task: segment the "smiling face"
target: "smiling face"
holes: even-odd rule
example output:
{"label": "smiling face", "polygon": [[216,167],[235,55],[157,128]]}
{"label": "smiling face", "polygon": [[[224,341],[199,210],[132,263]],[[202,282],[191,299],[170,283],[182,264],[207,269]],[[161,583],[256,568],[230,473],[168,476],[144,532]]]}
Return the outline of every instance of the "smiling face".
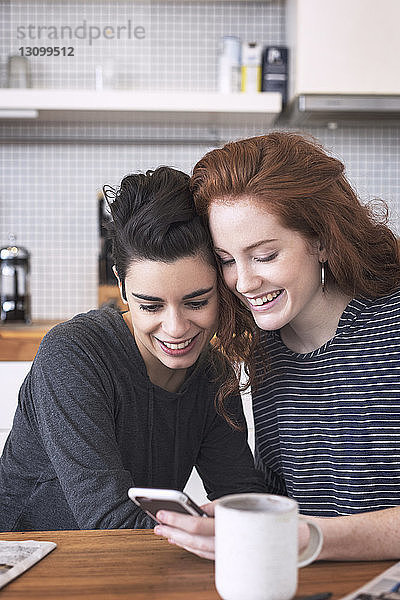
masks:
{"label": "smiling face", "polygon": [[135,261],[128,270],[125,280],[126,296],[129,307],[129,320],[137,345],[146,365],[149,374],[154,384],[163,379],[168,369],[186,369],[193,365],[212,336],[216,328],[218,307],[215,269],[199,256],[182,258],[170,263],[148,260]]}
{"label": "smiling face", "polygon": [[233,202],[218,200],[211,204],[209,214],[209,222],[216,252],[222,264],[223,275],[227,285],[251,311],[255,321],[260,328],[266,330],[278,330],[289,324],[303,326],[315,321],[316,316],[321,314],[326,308],[324,295],[321,286],[321,270],[320,261],[327,260],[324,251],[319,250],[316,243],[314,248],[298,233],[283,226],[277,217],[267,211],[261,203],[244,197]]}

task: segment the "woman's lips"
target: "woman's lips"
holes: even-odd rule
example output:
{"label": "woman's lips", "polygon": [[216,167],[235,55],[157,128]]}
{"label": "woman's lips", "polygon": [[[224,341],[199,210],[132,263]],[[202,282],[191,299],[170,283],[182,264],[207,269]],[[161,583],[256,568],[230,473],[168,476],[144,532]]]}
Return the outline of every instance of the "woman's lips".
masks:
{"label": "woman's lips", "polygon": [[[246,298],[248,304],[252,310],[257,312],[269,310],[278,302],[279,302],[283,295],[285,290],[281,289],[282,290],[277,290],[271,293],[266,294],[257,298],[257,304],[252,303],[249,298]],[[259,304],[261,298],[263,303]],[[269,299],[270,296],[273,299]]]}
{"label": "woman's lips", "polygon": [[[181,356],[186,354],[190,352],[194,347],[196,343],[199,334],[196,334],[193,338],[192,336],[190,343],[183,348],[172,348],[168,347],[165,343],[157,338],[154,338],[158,341],[159,345],[163,352],[170,356]],[[171,341],[171,345],[174,345]],[[175,345],[181,345],[180,343]]]}

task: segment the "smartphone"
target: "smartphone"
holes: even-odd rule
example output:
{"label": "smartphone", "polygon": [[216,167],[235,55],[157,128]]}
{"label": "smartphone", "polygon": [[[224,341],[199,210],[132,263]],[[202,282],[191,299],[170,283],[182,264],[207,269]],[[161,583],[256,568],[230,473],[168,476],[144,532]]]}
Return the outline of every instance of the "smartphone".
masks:
{"label": "smartphone", "polygon": [[165,510],[192,515],[197,516],[208,516],[188,495],[181,491],[169,489],[143,488],[130,488],[128,491],[129,498],[152,518],[158,522],[155,515],[160,510]]}

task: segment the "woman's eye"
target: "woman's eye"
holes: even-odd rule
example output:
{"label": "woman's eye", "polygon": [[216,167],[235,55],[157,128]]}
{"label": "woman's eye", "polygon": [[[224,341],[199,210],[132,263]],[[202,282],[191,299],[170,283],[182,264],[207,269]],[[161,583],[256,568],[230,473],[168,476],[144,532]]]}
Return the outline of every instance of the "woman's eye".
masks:
{"label": "woman's eye", "polygon": [[256,257],[255,260],[262,263],[271,261],[277,257],[278,253],[277,252],[265,257]]}
{"label": "woman's eye", "polygon": [[233,258],[227,259],[229,258],[223,258],[219,256],[217,256],[217,258],[220,264],[223,266],[234,264],[234,262],[235,262]]}
{"label": "woman's eye", "polygon": [[140,304],[139,307],[142,310],[149,312],[157,312],[161,307],[161,305],[150,305]]}
{"label": "woman's eye", "polygon": [[207,305],[209,301],[207,300],[209,299],[204,299],[206,300],[190,302],[185,305],[189,307],[190,308],[196,310],[201,308]]}

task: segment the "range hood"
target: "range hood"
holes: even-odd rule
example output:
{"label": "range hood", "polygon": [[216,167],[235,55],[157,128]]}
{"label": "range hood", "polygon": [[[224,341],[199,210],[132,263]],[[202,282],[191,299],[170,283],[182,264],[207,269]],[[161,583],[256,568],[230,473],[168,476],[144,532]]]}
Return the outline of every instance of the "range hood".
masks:
{"label": "range hood", "polygon": [[373,121],[380,125],[400,125],[400,37],[399,33],[400,13],[400,0],[348,0],[286,0],[286,41],[289,51],[289,74],[288,105],[280,120],[291,126],[315,125],[319,126],[347,124]]}
{"label": "range hood", "polygon": [[282,125],[293,126],[322,126],[334,129],[343,124],[349,125],[372,124],[383,126],[400,126],[400,95],[332,94],[299,94],[290,104],[281,115],[279,121]]}

